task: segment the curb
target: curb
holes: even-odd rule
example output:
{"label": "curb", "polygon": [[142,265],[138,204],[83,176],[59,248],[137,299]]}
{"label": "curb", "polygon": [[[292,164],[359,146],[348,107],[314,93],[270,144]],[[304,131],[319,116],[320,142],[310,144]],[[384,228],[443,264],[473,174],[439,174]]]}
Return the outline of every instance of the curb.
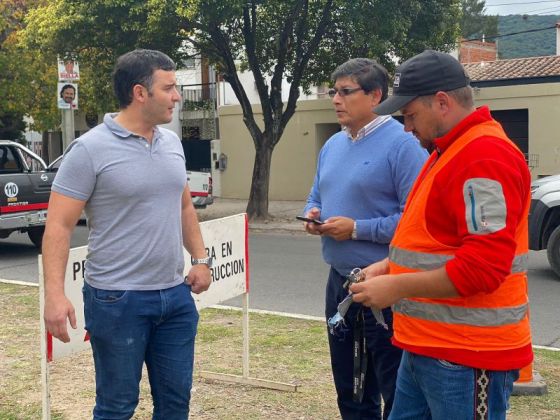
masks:
{"label": "curb", "polygon": [[296,234],[307,234],[300,226],[294,226],[287,224],[279,224],[273,223],[269,224],[263,223],[249,223],[249,231],[266,232],[271,231],[278,232]]}
{"label": "curb", "polygon": [[39,285],[38,283],[26,282],[27,281],[12,280],[0,278],[0,283],[15,285],[24,286],[38,287]]}
{"label": "curb", "polygon": [[530,382],[515,382],[513,385],[512,396],[540,396],[544,395],[548,393],[547,385],[545,381],[541,375],[537,372],[533,370],[533,380]]}

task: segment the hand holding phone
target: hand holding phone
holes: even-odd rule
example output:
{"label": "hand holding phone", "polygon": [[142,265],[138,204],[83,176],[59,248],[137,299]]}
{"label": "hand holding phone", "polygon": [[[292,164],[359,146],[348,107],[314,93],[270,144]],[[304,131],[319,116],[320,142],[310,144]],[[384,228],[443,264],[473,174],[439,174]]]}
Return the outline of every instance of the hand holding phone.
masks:
{"label": "hand holding phone", "polygon": [[325,223],[321,220],[309,218],[301,216],[296,216],[296,220],[297,219],[305,222],[312,223],[320,225]]}

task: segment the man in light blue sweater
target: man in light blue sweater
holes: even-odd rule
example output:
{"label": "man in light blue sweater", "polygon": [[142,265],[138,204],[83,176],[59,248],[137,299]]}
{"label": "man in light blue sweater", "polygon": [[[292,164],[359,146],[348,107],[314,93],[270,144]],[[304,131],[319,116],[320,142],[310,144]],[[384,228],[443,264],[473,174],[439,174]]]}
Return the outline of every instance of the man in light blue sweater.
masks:
{"label": "man in light blue sweater", "polygon": [[[403,126],[390,116],[377,116],[372,109],[387,97],[388,73],[382,66],[370,59],[358,58],[348,61],[337,68],[333,74],[334,88],[329,91],[342,130],[331,137],[320,151],[316,176],[304,210],[305,217],[323,220],[325,224],[305,223],[306,232],[321,235],[323,259],[331,266],[327,285],[325,314],[328,321],[337,311],[337,306],[348,293],[344,286],[345,278],[354,267],[362,268],[387,257],[389,244],[402,213],[409,190],[428,155],[412,134],[404,132]],[[397,372],[402,352],[391,344],[392,328],[392,314],[390,308],[382,310],[389,330],[377,324],[370,310],[358,304],[353,304],[345,317],[345,323],[329,333],[329,342],[333,375],[338,396],[338,406],[343,419],[387,419],[392,406]],[[384,401],[383,417],[381,413],[381,396]]]}

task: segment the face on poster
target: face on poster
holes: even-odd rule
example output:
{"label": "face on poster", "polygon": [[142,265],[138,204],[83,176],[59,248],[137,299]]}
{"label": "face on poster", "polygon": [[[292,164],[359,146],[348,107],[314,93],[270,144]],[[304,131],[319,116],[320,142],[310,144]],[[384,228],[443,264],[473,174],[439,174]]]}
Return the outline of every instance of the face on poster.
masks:
{"label": "face on poster", "polygon": [[80,77],[79,72],[79,65],[77,61],[71,59],[63,60],[58,58],[58,74],[59,80],[72,81],[79,80]]}
{"label": "face on poster", "polygon": [[74,83],[59,82],[57,85],[57,101],[59,109],[78,109],[78,85]]}

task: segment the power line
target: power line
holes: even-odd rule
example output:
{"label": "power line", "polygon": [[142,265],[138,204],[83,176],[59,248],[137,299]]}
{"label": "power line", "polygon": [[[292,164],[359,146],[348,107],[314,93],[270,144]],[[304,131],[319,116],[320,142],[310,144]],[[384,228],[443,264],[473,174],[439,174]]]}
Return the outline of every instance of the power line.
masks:
{"label": "power line", "polygon": [[537,15],[549,15],[553,12],[560,12],[560,7],[556,7],[555,9],[544,11],[542,11],[538,13],[535,14]]}
{"label": "power line", "polygon": [[485,3],[485,7],[493,7],[509,5],[521,5],[521,6],[529,4],[546,3],[558,2],[560,0],[543,0],[539,1],[531,1],[519,3],[519,2],[510,3],[490,4]]}
{"label": "power line", "polygon": [[[557,27],[555,26],[552,26],[548,27],[535,29],[531,29],[512,33],[504,34],[500,34],[492,36],[485,35],[485,39],[492,39],[501,38],[503,37],[515,35],[529,33],[538,32],[551,29],[555,29]],[[474,41],[481,40],[481,37],[476,37],[478,38],[467,39],[464,41]]]}
{"label": "power line", "polygon": [[548,12],[549,13],[557,9],[560,5],[559,3],[558,5],[552,6],[551,6],[544,8],[535,9],[519,14],[525,15],[530,14],[534,12],[544,13]]}

